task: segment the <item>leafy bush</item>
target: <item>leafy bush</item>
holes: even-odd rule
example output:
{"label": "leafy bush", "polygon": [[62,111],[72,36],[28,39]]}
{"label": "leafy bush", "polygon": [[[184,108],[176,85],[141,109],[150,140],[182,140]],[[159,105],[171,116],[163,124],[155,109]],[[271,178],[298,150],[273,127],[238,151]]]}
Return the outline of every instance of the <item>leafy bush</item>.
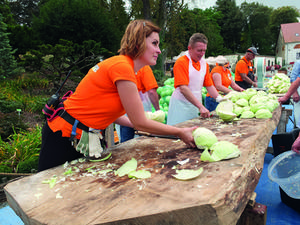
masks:
{"label": "leafy bush", "polygon": [[8,137],[8,141],[3,141],[0,137],[0,166],[9,166],[15,173],[19,172],[19,167],[21,167],[22,171],[29,171],[30,164],[35,170],[36,166],[36,159],[39,155],[41,144],[41,127],[37,126],[35,128],[29,131],[21,131],[18,133],[14,132],[11,136]]}
{"label": "leafy bush", "polygon": [[38,156],[34,156],[24,161],[21,161],[18,165],[18,172],[21,173],[29,173],[36,172],[38,169],[38,164],[39,158]]}
{"label": "leafy bush", "polygon": [[11,113],[16,111],[16,109],[23,108],[22,105],[22,103],[17,101],[11,100],[10,100],[5,96],[1,93],[0,94],[0,112],[5,113]]}
{"label": "leafy bush", "polygon": [[5,113],[7,114],[0,113],[0,138],[2,138],[2,140],[7,141],[7,139],[14,131],[14,130],[18,131],[25,130],[29,127],[23,122],[22,123],[22,118],[18,116],[16,112],[12,112],[14,113]]}
{"label": "leafy bush", "polygon": [[158,84],[164,84],[162,83],[166,80],[164,72],[160,70],[153,70],[153,73],[155,77]]}

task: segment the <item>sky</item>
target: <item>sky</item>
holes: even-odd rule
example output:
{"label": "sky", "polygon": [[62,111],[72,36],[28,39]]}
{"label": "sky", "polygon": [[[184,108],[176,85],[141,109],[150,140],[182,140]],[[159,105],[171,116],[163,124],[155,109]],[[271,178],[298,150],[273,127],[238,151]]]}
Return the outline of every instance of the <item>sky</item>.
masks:
{"label": "sky", "polygon": [[[257,3],[270,7],[274,7],[272,8],[276,9],[283,6],[294,6],[300,10],[300,1],[298,0],[236,0],[236,5],[239,6],[244,2],[251,3],[257,2]],[[189,7],[193,8],[193,6],[197,8],[205,9],[206,8],[213,7],[215,4],[216,0],[193,0],[194,3],[190,3],[189,6]],[[191,2],[191,0],[187,0],[184,2]]]}

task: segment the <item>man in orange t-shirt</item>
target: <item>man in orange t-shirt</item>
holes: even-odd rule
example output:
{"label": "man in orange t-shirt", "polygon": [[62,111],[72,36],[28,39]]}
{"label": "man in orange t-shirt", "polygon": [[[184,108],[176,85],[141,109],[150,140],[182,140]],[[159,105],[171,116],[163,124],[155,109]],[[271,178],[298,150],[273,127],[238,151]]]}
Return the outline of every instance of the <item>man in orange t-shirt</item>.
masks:
{"label": "man in orange t-shirt", "polygon": [[254,69],[252,61],[253,61],[256,55],[260,55],[257,53],[257,49],[254,47],[249,47],[251,48],[247,49],[246,53],[242,59],[237,62],[235,69],[235,78],[236,84],[237,84],[244,89],[251,88],[253,85],[253,87],[257,87],[257,83],[256,80],[257,80],[254,75]]}
{"label": "man in orange t-shirt", "polygon": [[[217,66],[213,68],[209,76],[210,76],[213,82],[213,83],[217,90],[226,94],[232,91],[232,90],[228,88],[230,86],[233,90],[238,91],[240,92],[244,90],[244,89],[237,85],[233,79],[232,78],[230,70],[226,67],[229,63],[227,59],[223,56],[219,56],[215,58],[217,65]],[[210,111],[214,111],[219,103],[215,101],[216,100],[212,98],[208,92],[205,99],[205,107]]]}
{"label": "man in orange t-shirt", "polygon": [[218,93],[213,84],[209,76],[209,67],[204,58],[203,57],[207,48],[208,41],[205,35],[200,33],[194,33],[189,40],[188,51],[184,55],[177,59],[174,66],[174,84],[175,90],[172,95],[170,101],[168,113],[167,124],[173,125],[199,116],[199,112],[202,117],[206,118],[210,116],[210,112],[206,109],[202,103],[202,86],[206,87],[211,96],[218,101],[222,100],[222,98]]}

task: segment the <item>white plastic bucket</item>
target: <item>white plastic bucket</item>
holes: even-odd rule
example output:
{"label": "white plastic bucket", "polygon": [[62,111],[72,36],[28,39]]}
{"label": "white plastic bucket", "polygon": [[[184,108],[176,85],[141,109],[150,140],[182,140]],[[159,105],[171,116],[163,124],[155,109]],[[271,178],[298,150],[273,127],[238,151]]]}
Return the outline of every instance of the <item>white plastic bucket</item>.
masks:
{"label": "white plastic bucket", "polygon": [[283,189],[286,194],[292,198],[296,199],[300,199],[300,154],[295,153],[295,152],[290,150],[278,155],[274,158],[272,160],[268,167],[268,175],[269,179],[275,182]]}

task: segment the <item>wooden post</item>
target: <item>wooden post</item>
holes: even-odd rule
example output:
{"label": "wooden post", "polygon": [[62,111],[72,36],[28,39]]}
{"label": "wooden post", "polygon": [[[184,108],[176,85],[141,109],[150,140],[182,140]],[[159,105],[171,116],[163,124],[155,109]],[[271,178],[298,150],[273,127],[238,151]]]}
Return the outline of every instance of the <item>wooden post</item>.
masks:
{"label": "wooden post", "polygon": [[292,111],[292,109],[285,109],[283,106],[280,119],[278,124],[277,131],[278,135],[280,133],[286,133],[286,126],[288,122],[289,118],[289,116],[293,115],[292,114],[293,109]]}
{"label": "wooden post", "polygon": [[267,210],[267,206],[260,204],[255,201],[256,195],[256,194],[257,193],[253,192],[246,207],[237,223],[237,225],[264,225],[266,224]]}
{"label": "wooden post", "polygon": [[[291,109],[287,109],[283,107],[282,107],[280,120],[279,121],[277,128],[277,134],[284,133],[286,133],[286,127],[288,123],[289,119],[289,116],[291,116],[293,112],[293,110]],[[268,147],[266,152],[272,154],[274,154],[273,147]]]}
{"label": "wooden post", "polygon": [[105,130],[105,138],[107,145],[108,148],[114,146],[115,142],[114,141],[114,124],[110,124]]}

